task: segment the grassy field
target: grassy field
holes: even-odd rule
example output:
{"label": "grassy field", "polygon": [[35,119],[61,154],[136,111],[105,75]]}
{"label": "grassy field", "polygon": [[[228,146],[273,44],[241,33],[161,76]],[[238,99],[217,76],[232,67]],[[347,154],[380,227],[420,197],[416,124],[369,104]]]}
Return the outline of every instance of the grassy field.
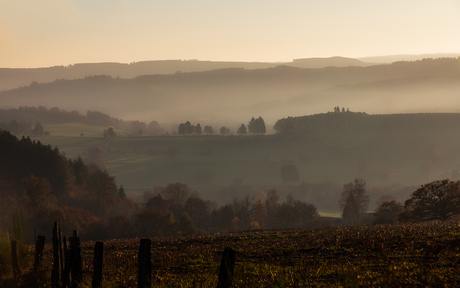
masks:
{"label": "grassy field", "polygon": [[[363,177],[369,186],[389,186],[394,184],[409,185],[420,185],[436,179],[451,177],[452,169],[460,169],[460,133],[446,129],[426,129],[418,131],[394,130],[361,130],[348,131],[338,130],[316,131],[304,135],[224,136],[188,136],[126,137],[120,136],[107,142],[101,137],[103,128],[78,124],[70,124],[48,125],[44,124],[45,130],[49,130],[52,136],[35,138],[41,142],[57,147],[69,157],[85,156],[85,150],[94,146],[100,146],[104,149],[107,168],[110,174],[116,177],[117,185],[122,184],[129,191],[142,191],[152,189],[156,185],[165,185],[176,182],[182,182],[199,191],[215,191],[220,187],[228,187],[236,177],[241,177],[246,185],[253,187],[272,187],[284,185],[280,175],[280,168],[287,163],[294,164],[299,170],[300,182],[319,183],[331,181],[340,185],[347,183],[358,177]],[[212,175],[210,182],[206,183],[196,177],[196,173],[208,173]],[[167,156],[166,151],[172,147],[177,148],[178,154],[174,157]],[[128,135],[127,131],[117,131],[118,135]],[[84,137],[78,136],[84,132]]]}
{"label": "grassy field", "polygon": [[[229,247],[237,251],[234,275],[234,287],[459,287],[460,277],[458,273],[458,262],[460,258],[460,228],[457,221],[406,225],[325,228],[309,230],[256,231],[221,235],[171,238],[152,238],[152,287],[216,287],[221,256],[225,247]],[[137,258],[139,239],[105,241],[104,246],[103,287],[137,287]],[[52,257],[51,244],[45,246],[44,264],[38,274],[30,273],[30,267],[23,269],[25,276],[19,280],[13,280],[9,274],[0,281],[1,287],[29,287],[30,283],[36,283],[33,287],[49,287]],[[92,272],[92,262],[94,242],[83,242],[82,247],[82,255],[84,279],[82,287],[90,287]]]}

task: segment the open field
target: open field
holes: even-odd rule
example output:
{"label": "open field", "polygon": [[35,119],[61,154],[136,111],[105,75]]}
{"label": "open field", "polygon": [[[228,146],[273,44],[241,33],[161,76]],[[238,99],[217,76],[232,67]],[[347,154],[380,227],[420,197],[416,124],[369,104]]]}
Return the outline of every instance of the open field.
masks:
{"label": "open field", "polygon": [[[357,177],[363,177],[369,186],[389,186],[393,184],[418,185],[437,179],[450,177],[453,169],[460,169],[460,134],[452,128],[408,131],[404,129],[386,130],[355,130],[349,131],[335,130],[312,131],[307,134],[294,135],[236,136],[190,136],[118,137],[107,142],[101,137],[103,128],[78,124],[43,125],[53,136],[35,138],[46,144],[56,146],[69,157],[85,156],[85,150],[93,146],[101,146],[105,151],[105,157],[109,173],[115,177],[118,185],[122,184],[128,190],[150,190],[156,185],[165,185],[175,182],[182,182],[199,191],[229,186],[236,177],[241,177],[246,185],[254,187],[272,187],[284,185],[280,176],[280,168],[287,163],[294,164],[299,170],[300,182],[319,183],[330,181],[341,185],[351,181]],[[196,173],[211,172],[210,181],[206,183],[199,179]],[[165,152],[172,147],[178,149],[178,156],[168,157]],[[126,135],[128,132],[118,131],[119,135]],[[83,132],[85,137],[78,136]]]}
{"label": "open field", "polygon": [[[458,287],[460,280],[458,265],[460,257],[460,228],[457,221],[406,225],[325,228],[308,230],[257,231],[208,236],[169,238],[152,238],[152,286],[157,287],[216,287],[221,254],[225,247],[229,247],[237,251],[233,287]],[[137,279],[137,258],[139,239],[105,241],[104,249],[103,287],[136,287]],[[19,283],[5,277],[2,284],[20,284],[25,287],[33,281],[39,281],[37,287],[48,287],[50,279],[52,256],[51,245],[47,244],[45,248],[44,264],[41,273],[28,275]],[[92,275],[92,262],[94,242],[83,242],[82,247],[84,282],[89,288]]]}

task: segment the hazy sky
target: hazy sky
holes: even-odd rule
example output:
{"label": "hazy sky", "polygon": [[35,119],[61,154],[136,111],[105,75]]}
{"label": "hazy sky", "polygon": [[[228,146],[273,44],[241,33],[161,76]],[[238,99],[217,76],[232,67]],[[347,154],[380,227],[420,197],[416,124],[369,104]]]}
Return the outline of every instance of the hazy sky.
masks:
{"label": "hazy sky", "polygon": [[341,56],[356,57],[398,54],[460,53],[460,0],[393,0],[381,1],[357,0],[203,0],[0,0],[0,67],[42,67],[87,62],[120,62],[127,63],[147,60],[186,59],[238,61],[290,61],[297,58]]}

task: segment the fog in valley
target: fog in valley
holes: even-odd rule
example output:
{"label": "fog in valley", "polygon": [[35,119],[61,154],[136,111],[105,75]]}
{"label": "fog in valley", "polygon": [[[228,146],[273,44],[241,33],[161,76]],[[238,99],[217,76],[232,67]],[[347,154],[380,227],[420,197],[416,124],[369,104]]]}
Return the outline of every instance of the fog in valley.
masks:
{"label": "fog in valley", "polygon": [[[32,3],[30,7],[0,4],[0,15],[5,22],[0,24],[0,75],[0,206],[4,212],[0,222],[0,232],[24,211],[24,223],[48,235],[53,221],[65,222],[64,233],[70,234],[73,226],[79,229],[84,240],[191,235],[264,229],[305,228],[347,225],[389,224],[410,221],[445,220],[460,213],[460,206],[443,208],[427,216],[416,207],[417,191],[460,191],[460,152],[460,55],[454,27],[459,27],[458,4],[450,1],[448,5],[380,4],[334,1],[336,5],[305,2],[287,5],[254,1],[250,3],[204,3],[193,5],[185,0],[179,8],[170,4],[146,3],[137,5],[123,1],[97,3],[66,1],[55,5]],[[32,15],[43,15],[43,21],[34,21]]]}
{"label": "fog in valley", "polygon": [[[455,58],[424,60],[373,65],[353,59],[336,57],[324,59],[306,59],[285,63],[229,63],[190,61],[150,62],[127,65],[117,64],[83,64],[70,67],[60,67],[45,69],[1,70],[4,86],[25,78],[29,84],[0,92],[3,107],[35,106],[56,107],[69,111],[76,110],[83,114],[88,110],[96,110],[118,118],[128,120],[157,121],[169,128],[172,123],[176,124],[187,121],[213,123],[235,127],[253,117],[263,116],[266,122],[273,125],[278,119],[289,116],[300,116],[326,112],[336,105],[372,114],[414,113],[427,112],[460,112],[460,105],[456,99],[460,86],[458,79],[459,60]],[[181,72],[192,69],[201,70],[208,66],[216,69],[197,72]],[[125,77],[136,73],[150,73],[132,78]],[[309,64],[316,68],[298,68]],[[175,69],[175,73],[158,74]],[[47,78],[48,82],[36,81]]]}

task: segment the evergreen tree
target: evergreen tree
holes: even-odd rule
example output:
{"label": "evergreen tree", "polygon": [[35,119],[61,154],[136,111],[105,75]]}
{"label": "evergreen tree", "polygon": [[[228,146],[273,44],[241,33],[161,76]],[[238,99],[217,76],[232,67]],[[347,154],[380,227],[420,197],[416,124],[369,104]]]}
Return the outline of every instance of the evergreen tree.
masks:
{"label": "evergreen tree", "polygon": [[118,191],[119,195],[119,196],[121,199],[125,199],[126,197],[126,195],[123,185],[120,185],[120,187]]}
{"label": "evergreen tree", "polygon": [[265,134],[266,132],[266,128],[265,123],[262,117],[260,117],[257,119],[256,120],[253,116],[248,124],[248,128],[249,132],[253,133],[254,135],[259,134]]}
{"label": "evergreen tree", "polygon": [[247,130],[245,125],[244,124],[240,124],[242,125],[238,128],[237,133],[239,135],[245,135],[247,134]]}

